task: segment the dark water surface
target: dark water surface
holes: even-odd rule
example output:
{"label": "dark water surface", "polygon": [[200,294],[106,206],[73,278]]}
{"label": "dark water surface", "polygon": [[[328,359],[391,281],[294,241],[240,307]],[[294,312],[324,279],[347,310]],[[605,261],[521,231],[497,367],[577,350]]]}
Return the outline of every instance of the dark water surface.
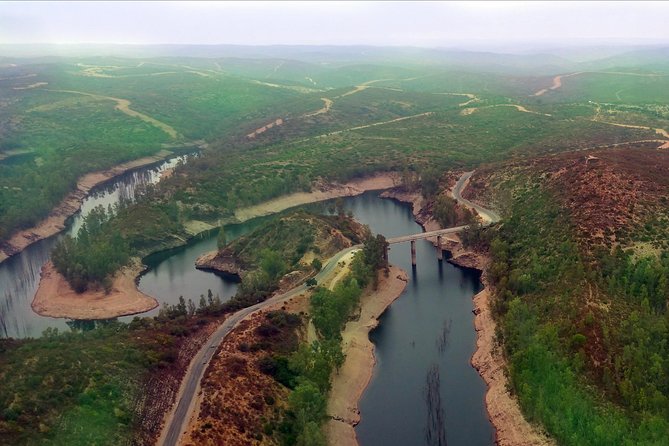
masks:
{"label": "dark water surface", "polygon": [[[0,337],[22,338],[39,336],[44,329],[51,327],[62,330],[68,328],[65,320],[39,316],[33,312],[30,306],[39,283],[41,268],[48,261],[51,250],[61,235],[55,236],[32,244],[23,251],[0,264]],[[191,155],[181,155],[162,162],[126,173],[99,187],[94,188],[82,204],[81,211],[73,216],[68,223],[67,234],[74,235],[81,228],[82,218],[98,205],[106,207],[116,204],[120,199],[133,200],[137,191],[144,186],[157,183],[164,170],[175,167],[180,161],[185,162]]]}
{"label": "dark water surface", "polygon": [[[404,293],[382,316],[379,326],[370,336],[374,344],[377,361],[372,379],[360,402],[361,422],[355,429],[361,446],[414,446],[444,444],[470,446],[494,444],[494,431],[488,419],[484,404],[485,384],[469,362],[475,347],[476,334],[473,323],[473,295],[480,290],[479,275],[456,267],[446,262],[437,262],[435,248],[428,241],[416,241],[417,267],[412,271],[409,243],[391,245],[390,262],[408,272],[410,280]],[[380,200],[370,193],[346,200],[346,204],[358,220],[369,225],[373,231],[390,237],[420,232],[421,228],[414,220],[409,208],[388,200]],[[428,416],[427,389],[428,373],[432,368],[438,377],[440,392],[431,396],[431,424]],[[431,438],[428,442],[428,425]],[[442,435],[442,443],[437,442]]]}
{"label": "dark water surface", "polygon": [[[476,446],[493,444],[493,430],[488,420],[484,405],[485,384],[469,363],[475,344],[472,297],[480,288],[478,275],[437,260],[434,247],[428,241],[417,241],[417,266],[412,272],[409,243],[393,245],[390,254],[390,262],[408,271],[410,279],[407,289],[382,317],[379,328],[370,335],[376,347],[377,362],[372,380],[360,403],[362,420],[356,429],[361,446],[417,446],[439,444]],[[193,265],[197,256],[216,248],[216,233],[177,249],[144,259],[151,268],[140,280],[139,289],[155,297],[162,303],[176,303],[180,295],[198,302],[200,295],[210,290],[225,300],[235,294],[237,285],[214,274],[196,270]],[[65,321],[35,316],[30,307],[41,269],[55,238],[34,244],[22,253],[0,265],[0,335],[17,337],[36,336],[47,327],[67,328]],[[422,228],[414,222],[410,209],[393,201],[380,199],[376,193],[367,193],[360,196],[344,199],[345,206],[361,222],[369,225],[372,231],[390,237],[420,232]],[[268,217],[225,227],[228,239],[236,238],[261,224]],[[328,208],[326,204],[309,206],[316,210]],[[110,200],[108,193],[100,199]]]}

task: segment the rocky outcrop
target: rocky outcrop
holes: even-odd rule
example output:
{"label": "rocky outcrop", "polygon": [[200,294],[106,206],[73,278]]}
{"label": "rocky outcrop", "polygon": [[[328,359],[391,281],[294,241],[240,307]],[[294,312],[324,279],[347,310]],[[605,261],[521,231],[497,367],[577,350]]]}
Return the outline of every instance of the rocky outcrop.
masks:
{"label": "rocky outcrop", "polygon": [[484,268],[484,261],[481,255],[473,252],[464,252],[448,259],[449,263],[451,263],[455,265],[463,268],[481,270]]}
{"label": "rocky outcrop", "polygon": [[225,251],[212,251],[199,256],[195,263],[196,268],[217,273],[230,277],[241,279],[246,272],[244,269],[233,256]]}

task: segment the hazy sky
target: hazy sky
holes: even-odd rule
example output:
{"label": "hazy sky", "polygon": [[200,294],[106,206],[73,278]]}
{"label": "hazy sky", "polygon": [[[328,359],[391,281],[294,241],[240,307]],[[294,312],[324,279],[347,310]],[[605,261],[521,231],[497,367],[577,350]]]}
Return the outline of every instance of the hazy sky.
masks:
{"label": "hazy sky", "polygon": [[510,42],[549,43],[600,43],[611,41],[616,43],[669,42],[669,2],[221,2],[4,2],[0,3],[0,43],[120,43],[273,44],[357,44],[443,47],[493,45]]}

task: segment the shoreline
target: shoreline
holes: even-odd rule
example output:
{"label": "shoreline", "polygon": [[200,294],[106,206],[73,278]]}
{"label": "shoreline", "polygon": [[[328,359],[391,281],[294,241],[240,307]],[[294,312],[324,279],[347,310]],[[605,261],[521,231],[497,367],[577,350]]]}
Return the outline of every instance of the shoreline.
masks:
{"label": "shoreline", "polygon": [[107,294],[102,290],[89,290],[83,293],[76,293],[61,274],[57,272],[52,262],[48,261],[42,268],[39,285],[31,305],[32,310],[41,316],[82,320],[101,320],[144,313],[158,307],[159,303],[156,299],[141,292],[137,289],[135,279],[142,270],[141,263],[137,262],[130,266],[122,268],[117,274],[114,279],[111,292]]}
{"label": "shoreline", "polygon": [[357,446],[358,443],[354,428],[360,422],[359,400],[371,379],[376,362],[374,351],[374,345],[369,338],[369,333],[378,325],[380,317],[386,310],[404,291],[408,280],[406,272],[398,267],[390,266],[387,278],[383,272],[379,273],[381,277],[378,289],[363,296],[360,303],[360,313],[358,319],[347,323],[342,333],[343,350],[346,360],[333,377],[332,386],[328,399],[327,413],[331,418],[324,427],[328,444],[340,446]]}
{"label": "shoreline", "polygon": [[399,178],[397,174],[390,172],[386,172],[363,178],[350,181],[342,184],[330,183],[321,186],[321,188],[310,192],[298,192],[283,196],[251,206],[234,211],[235,223],[243,223],[251,219],[263,216],[274,214],[297,206],[343,197],[348,197],[360,195],[368,191],[389,189],[397,185]]}
{"label": "shoreline", "polygon": [[491,259],[486,255],[463,248],[460,242],[454,242],[448,249],[454,256],[447,261],[461,268],[480,270],[483,289],[473,296],[474,308],[474,327],[476,331],[476,349],[469,361],[486,383],[485,404],[488,417],[495,430],[495,444],[502,446],[547,446],[556,444],[540,428],[527,421],[522,413],[517,399],[507,391],[506,360],[495,341],[496,323],[492,315],[491,304],[492,296],[492,286],[488,280],[487,271]]}
{"label": "shoreline", "polygon": [[[289,209],[305,205],[333,199],[360,195],[369,191],[383,191],[393,189],[400,180],[398,175],[393,172],[383,172],[360,179],[350,181],[342,184],[336,183],[324,183],[320,185],[320,189],[310,192],[299,192],[285,195],[247,207],[235,210],[232,217],[225,218],[220,221],[220,226],[213,226],[191,234],[184,240],[163,246],[142,255],[142,261],[159,253],[165,253],[185,247],[202,236],[227,225],[241,224],[254,218],[267,216],[279,213]],[[202,258],[214,251],[203,253]],[[146,269],[142,274],[150,270]]]}
{"label": "shoreline", "polygon": [[80,210],[81,206],[91,190],[128,172],[160,162],[176,155],[173,151],[162,149],[154,155],[141,158],[123,163],[105,170],[88,173],[79,179],[75,189],[71,192],[55,207],[51,210],[47,217],[42,220],[35,226],[14,233],[0,245],[0,263],[21,252],[33,243],[53,236],[63,231],[66,227],[66,220]]}
{"label": "shoreline", "polygon": [[[506,360],[498,349],[495,342],[496,323],[491,313],[492,286],[488,280],[487,271],[490,259],[486,256],[464,248],[456,234],[455,239],[448,237],[442,242],[443,248],[451,253],[451,257],[445,260],[460,268],[476,270],[481,274],[480,280],[484,288],[472,297],[474,305],[473,311],[476,336],[476,348],[469,362],[477,371],[486,384],[485,405],[488,417],[495,431],[495,444],[502,446],[551,446],[556,443],[548,437],[537,427],[529,423],[522,414],[518,401],[507,391]],[[412,206],[414,218],[426,231],[440,229],[439,225],[432,217],[430,210],[425,207],[427,203],[419,192],[386,191],[381,197],[393,199]],[[436,245],[436,239],[427,239]],[[357,446],[357,442],[349,444]]]}
{"label": "shoreline", "polygon": [[[139,278],[149,270],[139,265],[132,268],[132,288],[128,285],[117,288],[130,296],[145,296],[153,300],[156,304],[151,307],[146,303],[141,309],[137,308],[129,309],[123,314],[115,314],[110,310],[99,309],[90,316],[86,311],[88,302],[79,298],[89,293],[78,294],[73,292],[66,284],[54,285],[54,274],[45,274],[45,266],[42,270],[37,292],[34,297],[32,307],[34,312],[43,316],[78,319],[105,319],[125,315],[140,314],[155,308],[160,304],[155,299],[140,292],[137,286]],[[397,176],[391,173],[384,173],[362,179],[356,180],[340,185],[328,185],[329,189],[306,193],[298,193],[285,196],[236,211],[235,215],[240,212],[242,218],[237,217],[242,222],[260,216],[274,214],[286,209],[305,204],[346,196],[355,196],[370,190],[380,190],[389,188],[394,186],[397,180]],[[67,310],[61,310],[54,308],[52,302],[62,301]],[[64,282],[64,278],[53,269],[53,273],[57,274]],[[50,294],[45,296],[47,288]],[[124,277],[128,272],[124,269]],[[193,239],[198,236],[194,234]],[[68,295],[68,299],[63,298]]]}

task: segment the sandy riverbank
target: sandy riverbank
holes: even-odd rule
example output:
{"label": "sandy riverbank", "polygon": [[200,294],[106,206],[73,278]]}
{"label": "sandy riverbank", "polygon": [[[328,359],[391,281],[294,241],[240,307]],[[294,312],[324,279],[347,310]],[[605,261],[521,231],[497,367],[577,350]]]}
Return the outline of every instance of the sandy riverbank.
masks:
{"label": "sandy riverbank", "polygon": [[279,197],[275,199],[235,211],[235,217],[240,223],[257,217],[273,214],[297,206],[326,200],[335,198],[359,195],[367,191],[387,189],[393,187],[399,183],[399,177],[392,173],[385,173],[349,182],[343,184],[330,184],[322,186],[320,189],[310,192],[300,192]]}
{"label": "sandy riverbank", "polygon": [[80,208],[84,200],[92,188],[108,181],[131,170],[146,166],[163,160],[174,155],[172,151],[162,150],[155,155],[124,163],[103,171],[93,172],[86,175],[79,180],[75,190],[66,196],[64,200],[52,210],[50,214],[35,227],[17,232],[0,246],[0,263],[9,257],[22,251],[31,244],[54,235],[64,230],[67,218],[75,214]]}
{"label": "sandy riverbank", "polygon": [[378,290],[361,298],[360,312],[359,319],[347,323],[342,335],[342,340],[343,351],[346,357],[345,362],[333,379],[332,386],[328,402],[327,414],[333,418],[327,422],[325,429],[329,444],[340,446],[357,446],[357,440],[354,428],[360,420],[358,405],[360,397],[370,381],[375,363],[374,347],[368,336],[370,331],[377,326],[380,315],[402,294],[407,282],[407,277],[404,271],[396,267],[391,267],[387,279],[382,272]]}
{"label": "sandy riverbank", "polygon": [[[129,279],[133,270],[135,274],[121,286],[114,285],[122,297],[124,302],[135,302],[119,306],[97,307],[93,310],[89,301],[92,297],[81,299],[82,295],[78,295],[72,291],[62,277],[54,271],[52,265],[48,271],[43,270],[37,294],[33,302],[33,310],[42,316],[63,317],[78,319],[102,319],[145,312],[156,307],[157,303],[150,305],[145,301],[141,304],[138,295],[156,301],[152,298],[138,291],[135,280],[142,268],[124,269],[122,276]],[[332,185],[310,193],[298,193],[285,196],[248,208],[237,211],[236,216],[239,221],[245,221],[260,216],[272,214],[295,206],[339,197],[359,195],[366,191],[390,188],[398,181],[394,174],[387,173],[354,181],[341,185]],[[38,240],[60,232],[64,227],[65,219],[77,211],[90,188],[110,178],[102,179],[96,182],[89,178],[100,173],[87,175],[88,180],[79,182],[85,186],[80,187],[71,199],[75,202],[61,208],[61,213],[54,216],[49,224],[41,225],[43,235],[36,235],[34,231],[29,232],[35,237],[33,241],[27,241],[24,247]],[[62,280],[58,282],[50,271]],[[126,171],[137,166],[126,167]],[[63,302],[62,307],[56,302]],[[140,159],[133,163],[140,163]]]}
{"label": "sandy riverbank", "polygon": [[[518,402],[507,390],[507,378],[505,374],[506,362],[501,352],[496,348],[495,339],[496,325],[491,312],[492,294],[486,271],[490,261],[486,255],[468,250],[463,248],[458,236],[454,234],[444,238],[442,246],[451,252],[452,256],[449,262],[461,267],[475,269],[483,272],[482,277],[484,289],[474,297],[474,322],[477,335],[477,348],[471,359],[471,364],[479,373],[488,387],[485,398],[486,407],[489,418],[495,429],[497,444],[504,446],[545,446],[555,444],[540,429],[529,423],[522,414]],[[391,190],[383,193],[382,196],[411,204],[414,218],[427,231],[441,229],[432,216],[427,202],[420,193]],[[353,437],[343,437],[349,442],[344,444],[357,445],[352,427]],[[435,245],[437,240],[431,240]],[[345,429],[339,429],[345,433]]]}
{"label": "sandy riverbank", "polygon": [[73,290],[62,275],[57,272],[53,264],[49,261],[43,266],[39,286],[31,306],[36,313],[44,316],[75,319],[107,319],[146,312],[158,306],[158,301],[151,297],[139,291],[136,286],[135,279],[142,270],[142,265],[138,261],[131,266],[122,268],[114,279],[111,293],[105,294],[103,290],[88,291],[78,294]]}
{"label": "sandy riverbank", "polygon": [[487,387],[485,398],[487,412],[496,432],[496,444],[503,446],[546,446],[556,444],[545,435],[538,427],[529,423],[522,414],[517,399],[510,394],[507,389],[507,378],[505,374],[506,361],[495,342],[496,325],[491,312],[492,297],[491,286],[487,279],[487,270],[490,259],[485,255],[469,251],[463,248],[459,242],[449,242],[449,249],[453,256],[449,262],[462,267],[477,269],[483,271],[482,280],[484,289],[474,296],[474,323],[477,334],[477,348],[471,359],[471,364],[479,373],[486,383]]}

